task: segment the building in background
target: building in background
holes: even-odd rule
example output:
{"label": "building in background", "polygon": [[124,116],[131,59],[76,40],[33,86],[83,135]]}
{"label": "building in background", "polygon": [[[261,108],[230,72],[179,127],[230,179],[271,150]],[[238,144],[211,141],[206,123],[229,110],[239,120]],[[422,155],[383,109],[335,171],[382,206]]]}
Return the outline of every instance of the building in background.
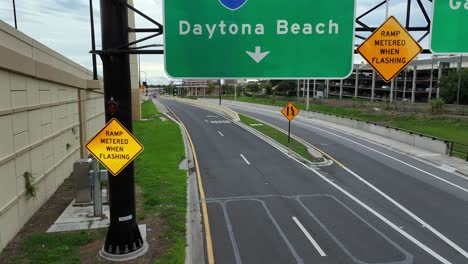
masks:
{"label": "building in background", "polygon": [[[366,99],[372,101],[396,101],[419,102],[427,102],[440,96],[439,85],[441,77],[446,75],[451,70],[456,70],[460,67],[463,68],[468,68],[468,56],[464,57],[456,56],[434,56],[431,58],[415,60],[411,62],[407,68],[394,78],[394,85],[393,90],[391,87],[391,83],[387,83],[382,80],[379,75],[375,73],[370,65],[366,63],[359,64],[355,64],[353,72],[348,78],[341,80],[316,80],[314,89],[314,80],[309,81],[310,93],[310,97],[314,97],[335,98],[341,99],[346,98],[355,98]],[[306,85],[306,80],[299,80],[299,96],[303,97],[303,90]],[[460,62],[460,58],[462,58],[462,63],[459,67]],[[391,89],[394,93],[390,94]]]}

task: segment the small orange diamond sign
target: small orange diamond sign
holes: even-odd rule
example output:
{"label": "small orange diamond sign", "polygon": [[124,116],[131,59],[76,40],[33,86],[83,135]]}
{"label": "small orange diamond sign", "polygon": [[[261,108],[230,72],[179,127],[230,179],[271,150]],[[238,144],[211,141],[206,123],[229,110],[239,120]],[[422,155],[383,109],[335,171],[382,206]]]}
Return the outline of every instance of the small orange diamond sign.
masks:
{"label": "small orange diamond sign", "polygon": [[91,152],[94,157],[99,160],[102,165],[105,166],[112,175],[116,176],[143,151],[144,147],[117,119],[113,118],[106,125],[103,129],[99,132],[86,144],[86,148]]}
{"label": "small orange diamond sign", "polygon": [[299,113],[300,112],[292,103],[288,103],[282,110],[281,113],[290,121],[294,119]]}
{"label": "small orange diamond sign", "polygon": [[363,42],[357,49],[357,50],[364,58],[376,71],[380,75],[384,81],[389,82],[397,75],[422,51],[422,47],[418,43],[396,19],[395,17],[391,16],[379,28],[374,31],[372,35]]}

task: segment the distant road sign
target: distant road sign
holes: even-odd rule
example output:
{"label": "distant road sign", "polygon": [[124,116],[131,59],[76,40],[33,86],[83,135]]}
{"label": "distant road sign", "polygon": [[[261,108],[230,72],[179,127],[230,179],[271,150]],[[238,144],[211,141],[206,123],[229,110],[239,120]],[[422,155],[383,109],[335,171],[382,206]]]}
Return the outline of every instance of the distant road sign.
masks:
{"label": "distant road sign", "polygon": [[433,53],[441,53],[445,54],[452,53],[468,53],[468,4],[466,1],[456,0],[434,0],[433,9],[433,16],[431,29],[431,49]]}
{"label": "distant road sign", "polygon": [[300,111],[292,103],[288,103],[281,111],[282,114],[290,121],[294,119],[299,113]]}
{"label": "distant road sign", "polygon": [[355,0],[325,1],[298,0],[282,1],[260,0],[210,0],[198,1],[176,0],[164,0],[165,67],[167,74],[175,78],[211,78],[222,79],[245,78],[311,78],[318,79],[347,77],[352,71],[354,44]]}
{"label": "distant road sign", "polygon": [[384,81],[389,82],[399,73],[422,51],[422,47],[418,43],[396,19],[392,16],[378,28],[374,31],[372,35],[368,38],[359,46],[357,50],[364,58],[378,73]]}
{"label": "distant road sign", "polygon": [[87,143],[86,147],[93,155],[97,159],[107,168],[112,175],[116,176],[132,161],[143,151],[144,147],[117,119],[113,118],[108,122],[104,128],[100,131]]}

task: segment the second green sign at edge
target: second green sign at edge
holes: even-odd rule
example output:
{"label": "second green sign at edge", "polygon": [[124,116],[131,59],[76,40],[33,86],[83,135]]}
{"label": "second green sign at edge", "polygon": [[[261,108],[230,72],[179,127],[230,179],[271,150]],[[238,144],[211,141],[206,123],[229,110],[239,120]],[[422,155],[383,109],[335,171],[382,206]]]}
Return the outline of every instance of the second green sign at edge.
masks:
{"label": "second green sign at edge", "polygon": [[285,1],[255,0],[240,0],[236,1],[220,0],[188,1],[182,0],[164,0],[165,69],[169,76],[177,78],[313,78],[317,79],[344,78],[351,74],[353,66],[355,8],[355,0],[325,1],[295,0]]}
{"label": "second green sign at edge", "polygon": [[431,29],[431,49],[433,53],[451,54],[454,53],[468,53],[468,11],[465,7],[465,1],[434,0],[432,25]]}

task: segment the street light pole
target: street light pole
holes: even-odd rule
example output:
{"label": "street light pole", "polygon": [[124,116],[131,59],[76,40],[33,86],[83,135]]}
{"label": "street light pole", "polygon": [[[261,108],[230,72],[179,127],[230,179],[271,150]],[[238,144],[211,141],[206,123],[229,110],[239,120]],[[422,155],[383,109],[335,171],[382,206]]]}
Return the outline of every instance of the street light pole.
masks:
{"label": "street light pole", "polygon": [[[90,18],[91,34],[92,50],[94,51],[96,47],[95,40],[94,17],[93,19],[93,7],[92,0],[89,0],[90,14]],[[98,80],[97,70],[97,66],[96,55],[95,53],[92,54],[93,74],[93,80]],[[16,24],[16,14],[15,16],[15,26]],[[13,0],[13,4],[14,2],[14,0]]]}
{"label": "street light pole", "polygon": [[15,0],[11,1],[13,2],[13,9],[14,17],[15,29],[18,29],[17,22],[16,9]]}

